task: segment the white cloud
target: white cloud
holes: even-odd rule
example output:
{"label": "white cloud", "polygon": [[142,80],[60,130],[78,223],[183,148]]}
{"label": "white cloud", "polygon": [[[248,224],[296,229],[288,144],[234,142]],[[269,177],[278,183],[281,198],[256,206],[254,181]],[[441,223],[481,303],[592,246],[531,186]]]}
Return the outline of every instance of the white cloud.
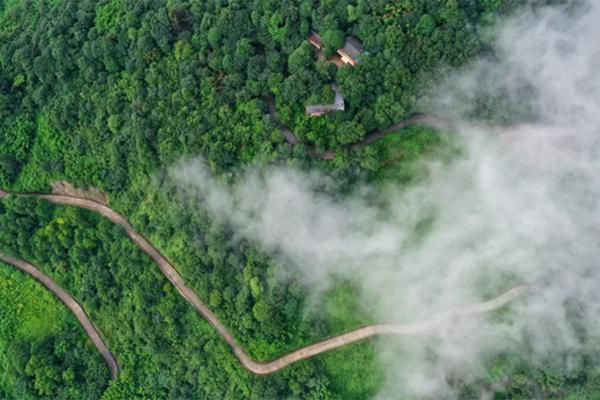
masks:
{"label": "white cloud", "polygon": [[[372,200],[373,188],[361,187],[352,194],[338,199],[318,190],[330,178],[281,168],[249,172],[234,185],[221,185],[212,178],[201,160],[184,160],[170,172],[179,187],[202,198],[211,213],[274,256],[281,266],[299,271],[318,294],[336,275],[349,276],[360,285],[364,303],[377,310],[380,321],[412,321],[455,305],[484,300],[521,283],[534,283],[539,291],[514,306],[510,317],[468,321],[444,329],[435,337],[380,341],[383,361],[390,367],[388,383],[379,397],[390,398],[399,393],[412,393],[418,396],[452,397],[448,378],[467,378],[479,372],[489,358],[527,342],[531,349],[528,360],[541,363],[565,351],[586,346],[585,340],[576,335],[567,313],[567,301],[576,301],[580,314],[580,324],[597,335],[600,300],[594,289],[600,286],[598,236],[600,176],[599,139],[600,115],[600,4],[587,4],[584,12],[561,9],[546,9],[524,13],[501,28],[497,48],[500,60],[479,60],[441,86],[435,110],[450,110],[459,125],[466,155],[448,165],[431,164],[429,180],[411,189],[391,186],[378,195],[377,205]],[[537,111],[537,121],[506,127],[487,128],[471,119],[474,103],[502,88],[508,93],[505,102],[516,110],[526,107]],[[433,212],[436,217],[430,231],[419,242],[411,241],[416,223]],[[494,81],[481,82],[481,76],[493,77]]]}

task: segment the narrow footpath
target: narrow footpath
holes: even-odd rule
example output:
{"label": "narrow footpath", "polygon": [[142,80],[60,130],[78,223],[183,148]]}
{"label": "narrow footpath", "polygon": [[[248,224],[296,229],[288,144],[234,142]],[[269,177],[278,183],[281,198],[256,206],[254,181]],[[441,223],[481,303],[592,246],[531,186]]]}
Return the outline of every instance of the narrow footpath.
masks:
{"label": "narrow footpath", "polygon": [[[200,299],[192,289],[188,287],[183,278],[177,271],[171,262],[145,238],[134,230],[131,224],[121,215],[106,205],[102,204],[90,199],[56,194],[24,193],[12,193],[13,195],[40,198],[56,204],[73,206],[93,211],[104,216],[112,222],[122,227],[125,232],[136,245],[153,259],[167,278],[177,289],[187,302],[195,308],[217,331],[228,344],[242,365],[250,372],[260,375],[267,375],[278,371],[295,362],[377,335],[413,335],[426,333],[443,324],[453,322],[456,318],[478,315],[491,312],[507,305],[526,293],[530,287],[525,285],[515,287],[496,297],[485,302],[462,306],[439,313],[414,323],[396,324],[373,324],[350,331],[301,348],[271,361],[261,362],[252,359],[236,342],[231,334],[218,318]],[[65,292],[53,282],[54,285],[46,286],[55,293]],[[0,199],[8,195],[5,191],[0,190]],[[74,314],[76,309],[70,307]],[[68,296],[76,304],[75,300]],[[34,268],[29,264],[29,268]]]}
{"label": "narrow footpath", "polygon": [[[112,380],[117,378],[119,374],[119,367],[116,360],[102,339],[98,331],[88,317],[80,303],[76,300],[53,280],[36,267],[28,262],[16,259],[0,253],[0,261],[10,265],[28,274],[42,284],[64,303],[78,320],[86,332],[90,339],[105,361],[109,369]],[[0,198],[2,197],[0,192]]]}

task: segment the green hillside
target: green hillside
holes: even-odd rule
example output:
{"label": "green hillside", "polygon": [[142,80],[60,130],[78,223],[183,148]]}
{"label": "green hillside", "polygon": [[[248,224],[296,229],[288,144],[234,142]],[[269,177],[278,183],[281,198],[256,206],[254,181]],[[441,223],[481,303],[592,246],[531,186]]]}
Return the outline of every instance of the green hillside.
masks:
{"label": "green hillside", "polygon": [[[478,56],[492,54],[490,27],[532,3],[518,0],[459,0],[437,1],[397,0],[167,0],[0,0],[0,188],[20,192],[49,192],[53,182],[65,180],[79,187],[96,187],[109,195],[111,207],[121,213],[174,264],[193,290],[210,307],[246,351],[257,360],[268,360],[322,339],[376,321],[358,300],[360,294],[353,283],[342,279],[325,293],[319,311],[310,310],[306,284],[295,275],[284,283],[277,279],[276,262],[251,240],[242,239],[203,208],[177,195],[166,174],[167,169],[185,157],[201,157],[220,182],[233,182],[247,169],[280,166],[323,172],[335,178],[324,191],[337,197],[365,183],[380,187],[390,182],[407,186],[427,177],[421,160],[448,161],[460,153],[460,144],[447,133],[421,125],[409,126],[367,146],[356,145],[365,138],[426,109],[431,89],[443,80],[445,71],[458,69]],[[40,199],[10,196],[0,202],[0,252],[33,262],[80,301],[123,369],[117,381],[110,381],[108,371],[74,317],[44,288],[7,265],[0,265],[0,398],[104,399],[364,399],[377,395],[387,376],[376,351],[377,341],[366,341],[305,360],[265,377],[246,371],[219,335],[179,294],[148,256],[137,248],[120,228],[90,211],[51,204]],[[541,393],[550,398],[595,398],[600,382],[597,367],[566,372],[529,368],[527,357],[510,356],[487,360],[488,369],[474,382],[452,382],[464,399],[476,396],[481,388],[503,383],[494,398],[531,398]],[[323,57],[332,56],[347,36],[359,39],[365,49],[357,66],[338,66],[320,58],[306,39],[313,29],[323,38]],[[345,110],[311,119],[304,108],[315,101],[332,99],[331,84],[336,83],[345,99]],[[283,135],[286,126],[302,143],[292,146]],[[272,99],[278,115],[269,112]]]}

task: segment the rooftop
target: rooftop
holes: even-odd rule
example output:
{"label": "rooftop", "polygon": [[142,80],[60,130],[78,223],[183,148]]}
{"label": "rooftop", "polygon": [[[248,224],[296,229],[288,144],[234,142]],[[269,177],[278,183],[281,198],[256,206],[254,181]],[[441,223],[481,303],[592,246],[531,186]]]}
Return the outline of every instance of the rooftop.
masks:
{"label": "rooftop", "polygon": [[312,45],[318,49],[321,49],[323,46],[322,40],[321,38],[316,32],[312,31],[311,32],[307,39]]}
{"label": "rooftop", "polygon": [[344,47],[340,49],[338,49],[338,53],[344,57],[344,56],[356,61],[359,55],[363,53],[364,49],[361,42],[357,39],[352,37],[347,37]]}

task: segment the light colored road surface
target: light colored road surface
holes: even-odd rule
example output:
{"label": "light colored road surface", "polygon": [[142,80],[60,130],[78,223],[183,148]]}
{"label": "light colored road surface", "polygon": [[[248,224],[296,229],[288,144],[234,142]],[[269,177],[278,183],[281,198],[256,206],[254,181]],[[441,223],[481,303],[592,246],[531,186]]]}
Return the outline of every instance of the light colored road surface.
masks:
{"label": "light colored road surface", "polygon": [[88,317],[83,308],[73,297],[53,280],[33,265],[27,262],[10,257],[0,253],[0,261],[13,266],[28,274],[38,281],[53,293],[66,305],[79,321],[93,343],[98,350],[108,366],[110,373],[112,379],[117,379],[119,372],[119,367],[116,360],[100,336],[98,331]]}
{"label": "light colored road surface", "polygon": [[236,342],[231,334],[212,311],[203,303],[192,289],[188,287],[183,278],[176,270],[172,263],[164,256],[146,239],[134,230],[131,224],[121,215],[106,205],[88,199],[62,195],[48,194],[22,194],[16,193],[15,195],[34,197],[38,197],[57,204],[73,206],[90,210],[99,213],[121,227],[134,243],[154,260],[164,274],[186,300],[214,327],[228,344],[241,363],[248,371],[260,375],[270,374],[280,370],[293,363],[351,343],[365,339],[375,335],[393,334],[398,335],[413,335],[427,332],[445,323],[451,323],[453,319],[481,314],[496,310],[510,303],[525,293],[529,287],[524,285],[513,288],[497,297],[486,302],[463,306],[448,310],[417,322],[402,324],[375,324],[356,329],[301,348],[271,361],[261,362],[252,359]]}

